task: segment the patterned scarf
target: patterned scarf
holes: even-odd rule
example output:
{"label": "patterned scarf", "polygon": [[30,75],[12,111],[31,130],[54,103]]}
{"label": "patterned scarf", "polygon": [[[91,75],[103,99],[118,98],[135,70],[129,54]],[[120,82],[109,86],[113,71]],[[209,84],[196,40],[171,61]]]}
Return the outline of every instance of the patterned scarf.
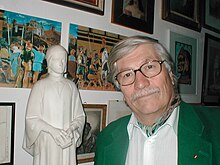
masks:
{"label": "patterned scarf", "polygon": [[171,104],[168,109],[167,112],[166,110],[164,114],[163,112],[163,114],[152,126],[148,126],[143,124],[138,121],[138,124],[143,131],[147,133],[145,134],[149,137],[155,133],[157,129],[163,125],[167,120],[170,116],[175,108],[180,104],[181,100],[179,95],[176,95],[171,103]]}

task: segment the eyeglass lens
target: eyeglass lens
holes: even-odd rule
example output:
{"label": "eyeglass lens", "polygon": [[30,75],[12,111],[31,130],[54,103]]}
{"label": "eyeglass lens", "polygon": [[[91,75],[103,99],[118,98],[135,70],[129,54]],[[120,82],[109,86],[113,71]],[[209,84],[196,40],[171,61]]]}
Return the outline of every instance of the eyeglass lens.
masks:
{"label": "eyeglass lens", "polygon": [[126,70],[121,72],[116,75],[116,78],[119,83],[120,84],[124,86],[132,84],[135,80],[136,76],[136,72],[139,71],[145,76],[145,77],[150,78],[157,76],[161,71],[162,68],[161,65],[164,61],[153,61],[143,64],[139,69],[133,70],[134,69]]}

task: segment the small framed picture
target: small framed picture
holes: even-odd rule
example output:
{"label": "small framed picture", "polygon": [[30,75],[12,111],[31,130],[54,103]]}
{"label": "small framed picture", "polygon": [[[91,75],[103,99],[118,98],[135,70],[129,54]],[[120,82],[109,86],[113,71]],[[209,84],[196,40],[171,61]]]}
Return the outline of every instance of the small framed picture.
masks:
{"label": "small framed picture", "polygon": [[51,2],[57,4],[63,5],[69,7],[71,7],[82,10],[93,13],[101,15],[104,15],[104,4],[105,0],[43,0],[46,1]]}
{"label": "small framed picture", "polygon": [[167,0],[163,0],[162,9],[162,19],[182,26],[193,30],[200,31],[201,31],[201,20],[202,6],[202,2],[199,0],[191,0],[183,1]]}
{"label": "small framed picture", "polygon": [[84,110],[86,114],[86,122],[84,127],[82,144],[77,148],[77,159],[78,163],[91,162],[95,161],[94,160],[95,151],[96,145],[96,139],[98,134],[106,125],[106,117],[107,105],[101,104],[83,104]]}
{"label": "small framed picture", "polygon": [[154,0],[146,0],[148,1],[142,0],[113,0],[112,5],[112,23],[118,24],[123,26],[127,27],[144,32],[151,34],[153,34],[154,14]]}
{"label": "small framed picture", "polygon": [[202,99],[202,103],[206,105],[214,105],[220,106],[220,52],[220,38],[218,38],[209,34],[206,33],[205,36],[205,46],[204,55],[203,72]]}
{"label": "small framed picture", "polygon": [[197,39],[193,38],[180,34],[171,31],[170,34],[170,52],[173,59],[175,63],[175,75],[176,75],[179,86],[179,90],[180,94],[186,94],[195,95],[198,93],[197,90],[197,82],[196,84],[197,76],[197,71],[196,73],[197,65]]}
{"label": "small framed picture", "polygon": [[205,11],[204,16],[204,27],[209,29],[218,33],[220,33],[220,11],[219,13],[220,6],[220,2],[217,0],[205,0],[204,3],[204,7]]}
{"label": "small framed picture", "polygon": [[2,103],[1,101],[0,106],[0,146],[0,165],[13,165],[14,163],[14,133],[15,115],[15,103]]}

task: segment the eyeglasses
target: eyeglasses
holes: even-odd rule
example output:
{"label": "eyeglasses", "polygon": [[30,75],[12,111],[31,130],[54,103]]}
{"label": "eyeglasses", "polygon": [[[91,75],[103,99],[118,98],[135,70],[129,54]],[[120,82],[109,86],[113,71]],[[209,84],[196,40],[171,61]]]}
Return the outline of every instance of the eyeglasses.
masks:
{"label": "eyeglasses", "polygon": [[147,62],[140,66],[140,68],[135,70],[131,69],[120,72],[115,76],[115,78],[118,82],[120,85],[125,86],[133,84],[135,80],[136,76],[136,72],[139,71],[145,76],[145,77],[150,78],[154,77],[161,73],[162,67],[162,65],[165,60],[161,61],[153,60],[154,61]]}

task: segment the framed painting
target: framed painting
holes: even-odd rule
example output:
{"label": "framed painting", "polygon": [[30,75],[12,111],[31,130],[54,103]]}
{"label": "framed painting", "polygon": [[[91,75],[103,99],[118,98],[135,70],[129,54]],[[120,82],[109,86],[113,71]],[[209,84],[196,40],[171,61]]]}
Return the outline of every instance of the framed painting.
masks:
{"label": "framed painting", "polygon": [[14,163],[14,133],[15,115],[15,103],[2,103],[1,101],[0,106],[0,133],[1,131],[0,138],[0,165],[13,165]]}
{"label": "framed painting", "polygon": [[96,139],[98,134],[106,125],[106,117],[107,105],[101,104],[83,104],[84,110],[86,114],[86,121],[83,133],[83,138],[82,143],[77,149],[77,159],[78,163],[90,162],[94,161],[94,156],[96,145]]}
{"label": "framed painting", "polygon": [[121,40],[126,37],[121,35],[101,30],[75,24],[70,23],[69,32],[68,59],[67,74],[67,78],[75,82],[78,88],[84,90],[101,90],[114,91],[116,90],[113,84],[109,82],[107,77],[109,72],[109,67],[107,62],[109,57],[109,53],[110,53],[114,45]]}
{"label": "framed painting", "polygon": [[220,52],[220,38],[218,38],[209,34],[206,33],[205,36],[205,40],[204,57],[203,70],[202,97],[202,103],[206,105],[215,105],[220,106]]}
{"label": "framed painting", "polygon": [[187,94],[196,95],[197,93],[197,82],[196,84],[197,76],[196,72],[197,66],[197,39],[196,39],[173,32],[170,32],[170,52],[173,59],[175,63],[175,74],[177,78],[179,89],[180,94]]}
{"label": "framed painting", "polygon": [[142,0],[113,0],[112,5],[112,23],[118,24],[123,26],[127,27],[144,32],[151,34],[153,34],[154,14],[154,0],[146,0],[148,1]]}
{"label": "framed painting", "polygon": [[75,8],[81,10],[97,14],[102,15],[104,15],[104,4],[105,0],[43,0],[46,1],[62,5],[69,7]]}
{"label": "framed painting", "polygon": [[1,49],[0,52],[0,64],[1,68],[0,81],[0,87],[17,88],[31,88],[37,81],[46,77],[48,72],[46,58],[45,59],[47,49],[52,45],[60,44],[62,23],[55,21],[47,19],[37,17],[20,13],[13,12],[5,10],[0,10],[1,19],[0,42]]}
{"label": "framed painting", "polygon": [[220,1],[216,0],[206,0],[204,3],[204,12],[205,10],[204,19],[204,27],[216,32],[220,33],[220,11],[219,13],[220,5]]}
{"label": "framed painting", "polygon": [[199,0],[191,0],[183,1],[167,0],[163,0],[162,9],[162,19],[185,27],[196,31],[201,31],[201,20],[202,6],[202,2]]}

